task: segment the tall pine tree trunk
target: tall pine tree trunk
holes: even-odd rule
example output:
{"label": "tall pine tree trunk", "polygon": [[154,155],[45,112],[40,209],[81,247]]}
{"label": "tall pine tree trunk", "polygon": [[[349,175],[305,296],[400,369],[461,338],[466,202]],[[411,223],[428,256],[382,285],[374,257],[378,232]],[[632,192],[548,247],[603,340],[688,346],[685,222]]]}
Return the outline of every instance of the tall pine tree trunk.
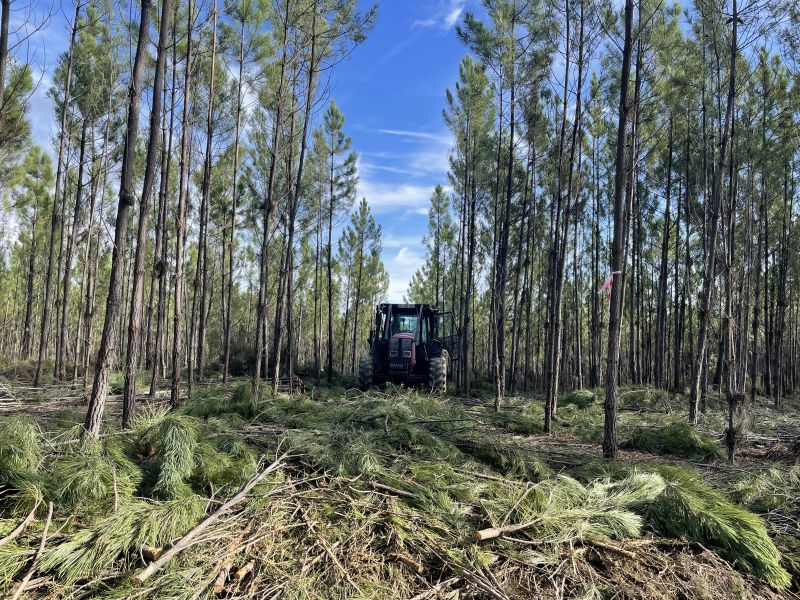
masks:
{"label": "tall pine tree trunk", "polygon": [[159,214],[158,218],[161,222],[161,231],[160,244],[154,248],[154,256],[158,257],[155,261],[151,285],[155,285],[155,278],[158,282],[158,297],[156,313],[156,324],[155,341],[153,349],[152,367],[149,397],[155,398],[157,378],[166,376],[166,341],[169,331],[166,316],[168,312],[167,286],[168,280],[168,248],[167,207],[172,160],[172,153],[177,80],[177,4],[173,10],[172,33],[172,57],[169,117],[169,134],[167,134],[166,120],[162,118],[162,145],[159,202]]}
{"label": "tall pine tree trunk", "polygon": [[84,119],[81,132],[79,164],[74,207],[71,227],[68,233],[63,275],[61,313],[59,335],[58,353],[56,363],[56,379],[62,382],[66,381],[66,349],[68,344],[69,300],[72,278],[72,266],[76,239],[78,232],[83,190],[83,175],[87,127],[87,123]]}
{"label": "tall pine tree trunk", "polygon": [[673,154],[673,128],[672,117],[670,116],[668,128],[668,152],[667,179],[665,193],[665,205],[663,223],[661,258],[657,296],[656,340],[655,357],[655,386],[664,390],[666,386],[665,374],[666,370],[665,359],[667,349],[666,332],[667,310],[667,286],[669,242],[671,219],[672,160]]}
{"label": "tall pine tree trunk", "polygon": [[617,458],[618,448],[616,419],[617,407],[617,394],[623,293],[622,274],[624,267],[625,231],[628,217],[624,195],[626,175],[625,171],[627,126],[630,110],[628,91],[632,50],[633,0],[626,0],[624,14],[625,21],[623,55],[621,72],[619,108],[615,160],[615,178],[613,204],[614,226],[611,260],[612,278],[605,396],[603,454],[605,458]]}
{"label": "tall pine tree trunk", "polygon": [[244,30],[245,20],[242,16],[240,32],[238,89],[237,96],[236,117],[232,181],[231,213],[230,224],[230,238],[228,252],[228,277],[227,281],[228,287],[224,312],[223,369],[223,383],[227,383],[229,372],[231,345],[232,308],[232,298],[234,291],[234,281],[235,267],[234,258],[236,250],[236,227],[239,159],[241,132],[243,73],[244,67]]}
{"label": "tall pine tree trunk", "polygon": [[196,373],[193,368],[191,348],[189,350],[189,368],[188,389],[190,396],[195,378],[202,380],[204,371],[206,327],[207,321],[208,287],[208,228],[210,208],[210,183],[212,164],[212,158],[214,93],[217,41],[217,5],[215,0],[213,6],[211,64],[206,130],[206,142],[201,189],[201,198],[198,239],[198,250],[192,307],[192,330],[195,344],[189,344],[192,346],[196,345]]}
{"label": "tall pine tree trunk", "polygon": [[129,102],[127,124],[121,171],[119,201],[116,220],[110,279],[103,330],[96,365],[94,381],[84,426],[87,435],[91,438],[98,438],[106,397],[111,365],[116,348],[117,336],[117,322],[120,311],[120,299],[122,291],[122,279],[125,268],[125,255],[127,248],[127,231],[130,208],[135,200],[133,184],[134,157],[138,130],[149,28],[151,0],[142,0],[138,39],[129,94],[130,98]]}
{"label": "tall pine tree trunk", "polygon": [[145,276],[145,261],[147,253],[148,228],[150,212],[150,203],[158,162],[159,122],[162,117],[163,84],[165,76],[170,6],[170,0],[162,0],[158,47],[149,126],[150,126],[145,166],[143,187],[139,205],[139,216],[133,272],[133,285],[131,298],[127,345],[127,358],[123,394],[123,403],[122,428],[129,428],[135,411],[136,377],[139,358]]}
{"label": "tall pine tree trunk", "polygon": [[702,383],[703,366],[707,352],[709,323],[711,318],[711,306],[716,264],[716,250],[721,208],[723,171],[729,150],[733,105],[735,97],[735,73],[736,41],[736,0],[734,0],[734,36],[731,52],[731,72],[729,76],[728,95],[719,150],[714,170],[711,204],[711,215],[708,234],[708,245],[705,252],[703,287],[698,300],[699,321],[698,328],[697,355],[689,404],[689,422],[697,425]]}
{"label": "tall pine tree trunk", "polygon": [[187,23],[187,44],[184,80],[184,93],[182,113],[182,128],[180,150],[179,183],[178,202],[175,235],[176,250],[175,255],[175,287],[173,313],[172,377],[170,403],[173,408],[180,405],[181,374],[183,355],[182,322],[184,310],[185,266],[184,266],[186,223],[186,207],[189,183],[190,159],[189,139],[190,131],[189,110],[191,98],[192,36],[194,1],[189,0]]}
{"label": "tall pine tree trunk", "polygon": [[257,402],[259,398],[262,361],[266,373],[268,362],[265,350],[267,323],[266,315],[267,311],[267,304],[266,299],[269,267],[268,262],[268,250],[271,220],[274,208],[273,196],[279,137],[282,120],[283,96],[287,61],[288,35],[291,1],[286,1],[285,6],[285,11],[282,24],[282,49],[280,61],[280,74],[275,103],[276,109],[273,121],[272,143],[266,196],[263,208],[264,212],[261,246],[260,264],[259,295],[257,309],[256,340],[255,373],[253,383],[253,401]]}

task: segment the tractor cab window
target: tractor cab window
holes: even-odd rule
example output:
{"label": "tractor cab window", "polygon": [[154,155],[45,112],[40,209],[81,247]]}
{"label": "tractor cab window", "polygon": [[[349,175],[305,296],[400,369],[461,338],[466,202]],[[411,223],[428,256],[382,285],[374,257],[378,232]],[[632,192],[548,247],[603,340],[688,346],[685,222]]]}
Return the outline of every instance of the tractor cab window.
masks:
{"label": "tractor cab window", "polygon": [[416,335],[419,317],[415,314],[408,315],[400,314],[393,314],[391,319],[390,336],[400,333],[408,333]]}

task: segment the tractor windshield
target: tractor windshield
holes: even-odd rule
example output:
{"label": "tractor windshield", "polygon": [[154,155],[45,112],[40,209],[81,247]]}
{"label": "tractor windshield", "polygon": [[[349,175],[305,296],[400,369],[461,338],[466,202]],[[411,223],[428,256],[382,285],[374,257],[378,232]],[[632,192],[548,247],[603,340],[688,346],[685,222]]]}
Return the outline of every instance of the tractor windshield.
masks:
{"label": "tractor windshield", "polygon": [[398,333],[408,333],[416,335],[419,318],[418,314],[393,314],[391,320],[390,333],[390,337]]}

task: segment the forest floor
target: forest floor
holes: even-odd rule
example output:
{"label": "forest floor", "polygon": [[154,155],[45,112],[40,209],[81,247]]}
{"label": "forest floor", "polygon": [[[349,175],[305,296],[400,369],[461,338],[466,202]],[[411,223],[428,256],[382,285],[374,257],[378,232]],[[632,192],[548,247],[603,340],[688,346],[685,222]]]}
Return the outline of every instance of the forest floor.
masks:
{"label": "forest floor", "polygon": [[752,419],[734,466],[727,465],[721,444],[725,423],[724,404],[713,397],[697,429],[685,425],[686,399],[651,389],[623,388],[620,399],[620,459],[611,462],[601,459],[602,390],[586,390],[561,397],[555,433],[543,435],[541,398],[515,395],[498,414],[486,397],[430,396],[423,391],[391,387],[366,393],[340,387],[309,387],[304,396],[252,399],[248,382],[198,384],[192,400],[169,412],[166,393],[140,398],[133,428],[120,431],[119,378],[113,380],[101,441],[92,443],[80,438],[84,411],[82,386],[29,386],[22,371],[0,376],[0,596],[42,598],[571,598],[798,598],[800,565],[800,399],[791,396],[778,411],[761,397],[751,408]]}

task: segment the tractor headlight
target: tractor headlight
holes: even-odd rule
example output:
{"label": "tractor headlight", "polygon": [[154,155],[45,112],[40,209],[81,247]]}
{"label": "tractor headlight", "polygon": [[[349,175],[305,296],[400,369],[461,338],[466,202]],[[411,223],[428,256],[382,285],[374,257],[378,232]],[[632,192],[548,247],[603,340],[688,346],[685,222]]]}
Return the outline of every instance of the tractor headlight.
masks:
{"label": "tractor headlight", "polygon": [[403,352],[404,357],[406,357],[410,358],[411,356],[411,351],[409,350],[407,350]]}

